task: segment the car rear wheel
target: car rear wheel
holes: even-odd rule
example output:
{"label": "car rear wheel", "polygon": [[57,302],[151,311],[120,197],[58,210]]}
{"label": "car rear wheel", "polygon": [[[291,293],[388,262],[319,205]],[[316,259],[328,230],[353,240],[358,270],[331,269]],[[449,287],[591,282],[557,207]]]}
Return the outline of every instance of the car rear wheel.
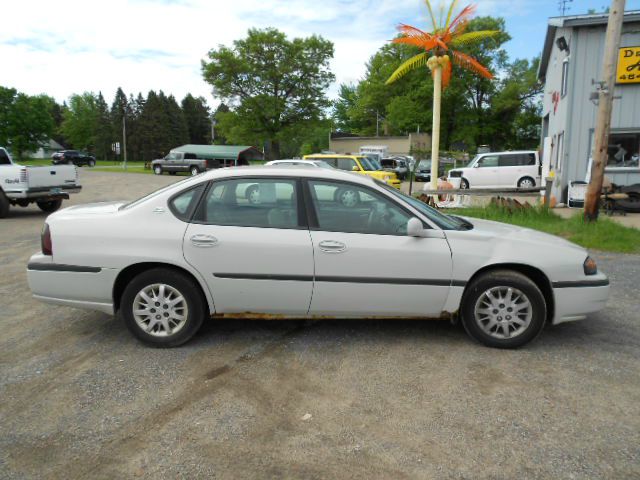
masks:
{"label": "car rear wheel", "polygon": [[535,283],[521,273],[508,270],[498,270],[483,274],[470,284],[463,298],[462,309],[462,321],[465,329],[472,338],[487,346],[497,348],[516,348],[526,344],[536,338],[541,332],[544,326],[546,317],[546,303],[543,295]]}
{"label": "car rear wheel", "polygon": [[191,175],[194,176],[198,175],[200,172],[199,168],[195,166],[192,166],[190,170]]}
{"label": "car rear wheel", "polygon": [[463,178],[462,177],[460,184],[460,189],[469,189],[469,184],[467,180]]}
{"label": "car rear wheel", "polygon": [[260,195],[259,186],[257,185],[250,185],[252,186],[248,187],[245,193],[245,196],[249,203],[253,205],[257,205],[260,204]]}
{"label": "car rear wheel", "polygon": [[157,165],[153,167],[154,174],[158,175],[162,175],[163,171],[161,166]]}
{"label": "car rear wheel", "polygon": [[39,201],[38,200],[37,205],[43,212],[50,213],[57,211],[61,206],[62,204],[62,199],[56,199],[58,200],[43,201]]}
{"label": "car rear wheel", "polygon": [[357,206],[359,203],[359,195],[357,191],[349,188],[340,188],[336,190],[334,200],[344,206],[351,208]]}
{"label": "car rear wheel", "polygon": [[535,186],[535,182],[532,178],[528,177],[524,177],[518,181],[517,187],[520,188],[534,188]]}
{"label": "car rear wheel", "polygon": [[5,218],[8,214],[10,209],[10,205],[9,201],[2,191],[0,191],[0,218]]}
{"label": "car rear wheel", "polygon": [[121,300],[120,310],[126,326],[133,335],[146,344],[156,347],[175,347],[187,342],[198,330],[202,324],[206,309],[206,304],[197,284],[185,274],[165,268],[155,268],[139,274],[126,287]]}

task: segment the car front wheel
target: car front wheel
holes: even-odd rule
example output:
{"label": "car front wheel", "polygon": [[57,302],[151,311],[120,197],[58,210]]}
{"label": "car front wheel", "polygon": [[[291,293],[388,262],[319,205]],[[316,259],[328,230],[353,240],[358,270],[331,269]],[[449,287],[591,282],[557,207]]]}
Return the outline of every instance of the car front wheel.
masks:
{"label": "car front wheel", "polygon": [[157,165],[153,167],[154,174],[159,175],[161,175],[163,173],[162,168],[161,166]]}
{"label": "car front wheel", "polygon": [[462,177],[460,184],[460,189],[469,189],[469,184],[467,180],[463,178]]}
{"label": "car front wheel", "polygon": [[156,268],[139,274],[126,287],[122,297],[120,310],[126,326],[138,339],[151,346],[158,347],[175,347],[187,342],[199,329],[203,321],[206,305],[199,288],[192,279],[183,273],[163,268]]}
{"label": "car front wheel", "polygon": [[517,185],[518,188],[534,188],[535,186],[535,181],[532,179],[528,177],[523,177],[525,178],[520,179]]}
{"label": "car front wheel", "polygon": [[482,274],[470,284],[463,298],[462,309],[462,321],[466,331],[474,339],[487,346],[497,348],[516,348],[526,344],[536,338],[544,327],[546,316],[546,304],[543,294],[534,282],[519,272],[507,270],[498,270]]}
{"label": "car front wheel", "polygon": [[96,160],[89,160],[88,165],[90,167],[95,167],[96,162],[94,161]]}

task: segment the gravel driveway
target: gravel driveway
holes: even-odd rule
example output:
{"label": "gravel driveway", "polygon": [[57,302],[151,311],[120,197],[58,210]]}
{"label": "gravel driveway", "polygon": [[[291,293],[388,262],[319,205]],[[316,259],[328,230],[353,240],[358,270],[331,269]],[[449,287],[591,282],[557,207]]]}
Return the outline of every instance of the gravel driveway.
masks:
{"label": "gravel driveway", "polygon": [[[612,298],[606,311],[587,320],[547,329],[533,345],[517,351],[492,350],[473,343],[459,327],[441,322],[395,321],[336,321],[305,322],[221,320],[208,322],[191,342],[178,349],[158,350],[142,346],[126,331],[122,321],[104,314],[45,305],[31,299],[24,270],[29,256],[39,249],[39,233],[45,216],[36,207],[16,208],[0,224],[0,478],[362,478],[453,478],[457,479],[572,478],[640,478],[640,256],[596,254],[602,270],[611,276]],[[81,169],[84,190],[65,205],[101,200],[132,199],[178,178],[91,171]]]}

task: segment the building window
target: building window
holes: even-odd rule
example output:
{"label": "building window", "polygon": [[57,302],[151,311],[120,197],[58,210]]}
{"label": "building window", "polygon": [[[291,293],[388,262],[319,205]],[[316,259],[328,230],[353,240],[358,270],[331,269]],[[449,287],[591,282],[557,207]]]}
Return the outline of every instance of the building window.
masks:
{"label": "building window", "polygon": [[[606,166],[607,170],[619,168],[631,168],[636,169],[640,168],[640,130],[635,130],[631,131],[612,131],[609,136],[607,151],[607,161]],[[589,151],[591,156],[595,146],[594,143],[594,129],[590,130],[590,147]]]}
{"label": "building window", "polygon": [[557,138],[557,147],[555,152],[556,154],[554,164],[554,169],[558,174],[562,171],[563,164],[564,150],[564,132],[561,132]]}
{"label": "building window", "polygon": [[567,94],[568,86],[568,71],[569,63],[568,59],[565,59],[562,64],[562,71],[561,92],[561,97],[563,97]]}

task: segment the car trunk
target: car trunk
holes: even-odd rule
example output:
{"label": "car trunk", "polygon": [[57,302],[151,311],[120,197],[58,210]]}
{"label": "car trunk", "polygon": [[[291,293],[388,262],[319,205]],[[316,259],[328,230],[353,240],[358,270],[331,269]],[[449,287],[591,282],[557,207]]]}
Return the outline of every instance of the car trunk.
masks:
{"label": "car trunk", "polygon": [[26,167],[26,179],[29,190],[47,189],[57,187],[69,187],[77,184],[77,171],[75,166],[44,166],[40,167]]}

